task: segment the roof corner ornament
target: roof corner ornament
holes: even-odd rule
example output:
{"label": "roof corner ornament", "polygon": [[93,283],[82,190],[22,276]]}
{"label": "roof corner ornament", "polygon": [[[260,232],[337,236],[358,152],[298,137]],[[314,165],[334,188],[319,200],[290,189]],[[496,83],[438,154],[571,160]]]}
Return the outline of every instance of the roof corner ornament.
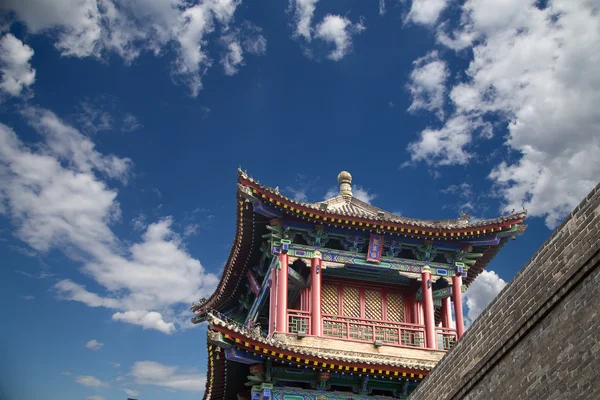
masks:
{"label": "roof corner ornament", "polygon": [[340,190],[339,195],[344,196],[352,196],[352,177],[350,173],[346,171],[343,171],[339,173],[338,178],[338,182],[340,186]]}

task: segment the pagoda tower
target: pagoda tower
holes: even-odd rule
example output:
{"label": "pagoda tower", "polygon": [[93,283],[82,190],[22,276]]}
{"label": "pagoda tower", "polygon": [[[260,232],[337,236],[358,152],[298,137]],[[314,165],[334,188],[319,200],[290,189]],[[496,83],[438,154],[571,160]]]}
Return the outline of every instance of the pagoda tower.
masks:
{"label": "pagoda tower", "polygon": [[204,399],[277,400],[405,399],[464,333],[462,294],[509,239],[524,231],[525,210],[494,219],[471,221],[468,214],[454,220],[422,220],[402,217],[367,204],[353,196],[351,174],[342,171],[338,177],[339,195],[319,203],[297,202],[280,194],[278,189],[265,187],[239,169],[237,191],[237,225],[233,245],[216,291],[211,297],[193,305],[194,323],[207,322],[208,371]]}

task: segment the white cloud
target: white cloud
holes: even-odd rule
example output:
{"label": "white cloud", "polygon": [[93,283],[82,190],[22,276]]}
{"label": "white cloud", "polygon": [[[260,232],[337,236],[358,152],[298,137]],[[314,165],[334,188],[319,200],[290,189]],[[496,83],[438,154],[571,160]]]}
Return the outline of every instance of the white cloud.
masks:
{"label": "white cloud", "polygon": [[85,386],[92,387],[105,387],[109,386],[108,383],[100,381],[100,380],[93,376],[77,376],[75,380],[78,383]]}
{"label": "white cloud", "polygon": [[110,177],[126,182],[131,166],[131,160],[127,158],[121,158],[113,155],[105,156],[96,151],[94,143],[71,126],[66,124],[50,111],[44,109],[30,107],[25,109],[23,113],[28,123],[42,135],[51,154],[59,160],[67,161],[74,164],[75,170],[85,173],[89,173],[94,169]]}
{"label": "white cloud", "polygon": [[133,229],[136,231],[143,231],[147,226],[147,218],[144,214],[140,214],[132,220],[131,223],[133,225]]}
{"label": "white cloud", "polygon": [[124,388],[123,391],[124,392],[129,396],[137,397],[139,394],[139,392],[131,389]]}
{"label": "white cloud", "polygon": [[184,227],[183,236],[186,237],[194,236],[198,234],[199,228],[200,227],[199,224],[189,224]]}
{"label": "white cloud", "polygon": [[294,8],[294,17],[296,25],[295,36],[300,36],[310,42],[312,38],[312,20],[318,0],[290,0],[290,8]]}
{"label": "white cloud", "polygon": [[189,372],[185,373],[181,372],[181,367],[175,366],[168,366],[152,361],[139,361],[134,364],[130,373],[134,377],[137,384],[159,386],[172,389],[190,391],[204,391],[206,382],[206,375],[194,372]]}
{"label": "white cloud", "polygon": [[[378,194],[371,193],[363,187],[359,185],[353,185],[352,189],[353,197],[366,203],[371,204],[372,200],[376,198]],[[323,200],[327,200],[339,195],[339,186],[334,186],[329,188],[324,196]]]}
{"label": "white cloud", "polygon": [[335,62],[340,60],[352,50],[352,35],[360,33],[366,28],[362,23],[352,24],[349,19],[338,15],[334,15],[328,14],[316,28],[316,37],[335,45],[335,49],[327,57]]}
{"label": "white cloud", "polygon": [[100,350],[104,345],[105,344],[94,339],[86,343],[85,347],[89,349],[89,350],[96,351]]}
{"label": "white cloud", "polygon": [[87,396],[86,399],[87,400],[105,400],[107,399],[103,396],[95,395],[91,396]]}
{"label": "white cloud", "polygon": [[0,72],[1,76],[0,87],[0,91],[8,95],[16,97],[21,95],[35,82],[36,71],[31,67],[30,60],[34,56],[34,51],[27,45],[13,35],[9,33],[0,38]]}
{"label": "white cloud", "polygon": [[102,109],[102,108],[95,104],[86,101],[81,104],[81,111],[77,116],[77,121],[80,127],[87,133],[94,134],[101,131],[110,130],[113,122],[110,113]]}
{"label": "white cloud", "polygon": [[358,199],[366,203],[371,204],[372,200],[376,198],[378,194],[370,193],[364,188],[360,186],[355,186],[353,189],[353,196]]}
{"label": "white cloud", "polygon": [[119,368],[121,364],[120,363],[112,362],[110,363],[112,364],[114,368]]}
{"label": "white cloud", "polygon": [[440,14],[447,7],[448,0],[412,0],[411,8],[407,16],[407,21],[409,20],[417,24],[432,25],[438,20]]}
{"label": "white cloud", "polygon": [[225,55],[221,59],[221,63],[223,66],[226,75],[233,75],[237,73],[239,69],[238,66],[243,65],[244,58],[243,57],[243,50],[241,44],[233,37],[228,37],[224,39],[226,43],[227,51]]}
{"label": "white cloud", "polygon": [[61,375],[67,376],[71,376],[72,375],[71,372],[67,371],[61,371],[61,373],[60,371]]}
{"label": "white cloud", "polygon": [[133,1],[121,2],[110,0],[81,0],[74,3],[68,0],[58,0],[50,2],[43,0],[6,0],[0,7],[15,12],[16,19],[24,23],[32,34],[45,34],[53,38],[55,46],[63,56],[105,59],[112,53],[116,53],[127,63],[131,63],[144,52],[151,52],[157,56],[170,53],[173,45],[175,48],[176,58],[173,63],[173,78],[189,86],[192,95],[196,96],[202,86],[201,79],[213,62],[206,51],[209,39],[207,35],[217,29],[227,33],[240,0],[206,0],[199,3],[176,0]]}
{"label": "white cloud", "polygon": [[296,201],[301,202],[307,202],[308,198],[306,189],[302,188],[296,188],[289,186],[285,189],[291,193],[291,197]]}
{"label": "white cloud", "polygon": [[500,292],[506,285],[506,282],[493,271],[484,270],[471,284],[463,295],[463,300],[468,308],[467,318],[469,319],[471,323],[476,319],[487,306]]}
{"label": "white cloud", "polygon": [[61,298],[85,303],[91,307],[103,307],[116,310],[115,319],[170,333],[173,329],[175,308],[186,307],[193,301],[211,294],[219,280],[215,275],[207,273],[199,262],[187,253],[179,236],[171,229],[172,219],[166,218],[148,225],[140,241],[126,244],[115,235],[109,226],[120,218],[120,208],[116,199],[117,191],[109,187],[96,173],[121,179],[129,173],[131,162],[127,159],[98,153],[90,140],[46,110],[30,109],[23,114],[31,125],[43,135],[44,140],[33,150],[25,146],[10,128],[0,123],[0,203],[2,212],[11,219],[15,227],[15,235],[37,251],[44,252],[57,248],[82,265],[82,272],[96,281],[104,290],[103,294],[91,292],[82,285],[70,279],[61,280],[54,287]]}
{"label": "white cloud", "polygon": [[115,321],[123,321],[128,323],[142,326],[145,329],[154,329],[167,334],[172,334],[176,329],[174,323],[167,323],[163,320],[163,316],[157,312],[149,312],[145,310],[137,310],[135,311],[117,312],[111,317]]}
{"label": "white cloud", "polygon": [[126,114],[124,118],[122,123],[121,130],[123,132],[131,132],[139,129],[143,127],[143,126],[139,121],[139,119],[135,116],[131,114]]}
{"label": "white cloud", "polygon": [[410,75],[410,80],[408,87],[413,98],[412,103],[408,109],[409,113],[422,109],[435,112],[439,119],[444,120],[445,87],[449,72],[446,62],[440,59],[437,51],[432,51],[425,56],[413,62],[414,67]]}
{"label": "white cloud", "polygon": [[456,113],[440,130],[426,128],[418,142],[409,147],[413,160],[437,159],[442,164],[465,164],[470,159],[473,134],[479,129],[484,140],[494,135],[489,121],[501,121],[508,130],[506,146],[513,155],[510,160],[498,164],[489,175],[504,203],[504,210],[527,208],[530,216],[545,217],[547,226],[553,228],[596,184],[600,175],[600,159],[594,155],[600,153],[600,113],[596,105],[600,103],[600,75],[597,71],[600,64],[600,54],[590,50],[600,47],[600,14],[594,1],[553,0],[543,9],[537,2],[474,0],[463,4],[460,28],[446,33],[447,23],[438,37],[442,43],[457,49],[471,47],[473,58],[465,72],[466,78],[448,90]]}
{"label": "white cloud", "polygon": [[22,296],[22,299],[28,301],[34,300],[35,298],[34,296],[30,295],[26,295]]}
{"label": "white cloud", "polygon": [[380,15],[384,15],[386,12],[385,0],[379,0],[379,13]]}
{"label": "white cloud", "polygon": [[459,164],[466,164],[473,156],[464,148],[472,141],[472,134],[471,130],[475,128],[468,116],[458,115],[449,119],[443,128],[439,129],[427,128],[420,133],[420,137],[418,141],[410,143],[407,149],[411,152],[411,161],[424,161],[430,164],[444,165]]}

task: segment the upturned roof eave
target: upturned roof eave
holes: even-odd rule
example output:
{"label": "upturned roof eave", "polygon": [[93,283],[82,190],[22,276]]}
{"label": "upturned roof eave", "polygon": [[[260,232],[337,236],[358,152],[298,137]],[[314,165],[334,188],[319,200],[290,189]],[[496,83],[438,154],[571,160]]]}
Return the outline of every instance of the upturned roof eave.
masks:
{"label": "upturned roof eave", "polygon": [[[517,211],[505,216],[489,219],[482,219],[471,221],[471,215],[464,215],[456,219],[440,220],[427,220],[414,218],[402,217],[364,202],[355,197],[338,195],[318,203],[299,202],[280,193],[278,189],[263,185],[258,181],[249,176],[246,172],[239,170],[238,183],[256,191],[259,196],[263,195],[273,200],[275,204],[279,203],[287,208],[296,210],[300,213],[308,213],[334,219],[346,219],[355,220],[375,226],[387,223],[405,226],[412,229],[417,228],[431,230],[445,231],[476,229],[480,230],[492,226],[510,223],[517,224],[522,223],[527,214],[526,210]],[[346,207],[330,210],[328,205],[343,203]]]}

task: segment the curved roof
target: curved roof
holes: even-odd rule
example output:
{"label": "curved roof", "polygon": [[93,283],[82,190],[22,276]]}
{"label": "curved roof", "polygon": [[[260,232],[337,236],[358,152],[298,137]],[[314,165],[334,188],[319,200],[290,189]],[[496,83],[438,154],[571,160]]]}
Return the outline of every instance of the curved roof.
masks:
{"label": "curved roof", "polygon": [[262,185],[242,170],[238,170],[238,181],[241,186],[241,191],[245,187],[249,194],[259,195],[275,205],[288,210],[292,213],[301,214],[304,218],[307,214],[315,216],[325,217],[331,220],[344,219],[349,218],[348,222],[362,222],[371,226],[385,224],[392,226],[410,228],[422,228],[430,230],[447,231],[467,230],[488,227],[515,224],[520,224],[527,215],[527,210],[522,210],[506,215],[491,219],[484,219],[472,220],[471,215],[465,214],[456,219],[438,220],[427,220],[400,216],[366,203],[351,195],[341,194],[321,202],[312,203],[296,201],[280,193],[278,188],[272,188]]}

